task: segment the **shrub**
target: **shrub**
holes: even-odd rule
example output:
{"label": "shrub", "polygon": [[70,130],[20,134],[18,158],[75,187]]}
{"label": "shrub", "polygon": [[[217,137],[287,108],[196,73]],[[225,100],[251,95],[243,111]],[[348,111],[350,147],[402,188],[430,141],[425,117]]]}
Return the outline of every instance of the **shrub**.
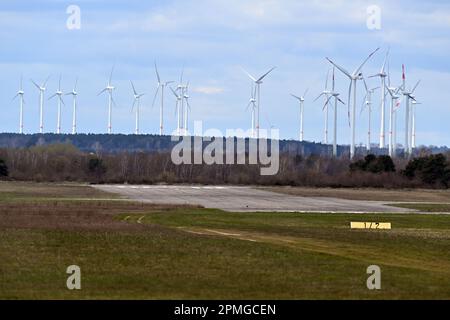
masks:
{"label": "shrub", "polygon": [[426,156],[413,159],[408,163],[402,174],[411,179],[418,178],[424,183],[430,185],[439,185],[448,188],[450,181],[450,165],[446,158],[443,154],[438,154],[434,155]]}
{"label": "shrub", "polygon": [[386,155],[376,156],[372,154],[368,154],[363,160],[359,160],[350,164],[350,169],[352,172],[357,171],[361,171],[373,173],[395,172],[396,170],[395,165],[391,157]]}

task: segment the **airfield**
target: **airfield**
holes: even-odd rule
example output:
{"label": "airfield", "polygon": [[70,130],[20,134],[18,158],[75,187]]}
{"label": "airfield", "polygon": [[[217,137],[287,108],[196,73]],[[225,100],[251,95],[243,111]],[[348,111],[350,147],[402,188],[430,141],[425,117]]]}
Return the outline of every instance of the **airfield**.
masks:
{"label": "airfield", "polygon": [[318,213],[322,212],[335,213],[385,213],[389,212],[396,213],[415,212],[409,209],[388,206],[389,202],[377,201],[352,200],[329,197],[312,197],[298,196],[274,192],[255,187],[237,186],[209,186],[157,185],[152,186],[146,185],[98,185],[94,187],[106,192],[118,194],[127,198],[147,203],[156,204],[189,205],[234,212],[307,212]]}
{"label": "airfield", "polygon": [[[105,185],[99,186],[71,183],[0,182],[0,299],[450,299],[450,190],[395,190],[287,188],[274,187]],[[367,290],[367,269],[369,265],[379,265],[382,271],[382,290]],[[76,265],[81,269],[81,290],[67,290],[67,266]],[[352,230],[349,223],[369,221],[392,224],[391,230]]]}

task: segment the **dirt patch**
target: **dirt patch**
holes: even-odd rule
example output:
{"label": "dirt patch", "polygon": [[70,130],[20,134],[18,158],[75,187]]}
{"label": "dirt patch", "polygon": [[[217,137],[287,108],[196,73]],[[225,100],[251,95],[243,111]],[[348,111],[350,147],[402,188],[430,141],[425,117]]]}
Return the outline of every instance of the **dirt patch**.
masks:
{"label": "dirt patch", "polygon": [[115,215],[127,213],[135,214],[176,209],[176,206],[146,204],[133,202],[121,201],[78,201],[57,200],[53,201],[48,201],[0,202],[0,228],[28,228],[51,229],[74,230],[134,230],[148,228],[149,225],[131,224],[124,222],[114,218]]}

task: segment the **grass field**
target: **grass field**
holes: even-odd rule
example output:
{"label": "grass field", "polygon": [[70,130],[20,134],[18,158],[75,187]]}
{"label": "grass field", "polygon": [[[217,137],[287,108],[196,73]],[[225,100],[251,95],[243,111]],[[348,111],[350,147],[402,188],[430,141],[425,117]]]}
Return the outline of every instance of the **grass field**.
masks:
{"label": "grass field", "polygon": [[[450,299],[450,215],[418,215],[378,214],[374,215],[263,213],[232,213],[189,207],[155,206],[116,199],[110,195],[86,186],[39,184],[0,183],[0,298],[5,299],[95,299],[99,298],[146,299],[357,299]],[[394,229],[365,231],[349,230],[349,221],[390,221]],[[366,267],[372,264],[380,265],[382,272],[382,290],[371,291],[366,288]],[[82,290],[69,291],[65,286],[67,277],[66,267],[73,264],[80,265],[82,272]]]}

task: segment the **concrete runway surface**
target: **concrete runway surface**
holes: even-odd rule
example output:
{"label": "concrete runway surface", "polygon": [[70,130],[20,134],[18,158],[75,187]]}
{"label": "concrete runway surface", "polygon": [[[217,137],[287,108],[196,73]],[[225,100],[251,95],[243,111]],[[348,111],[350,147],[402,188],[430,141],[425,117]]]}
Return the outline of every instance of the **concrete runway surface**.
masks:
{"label": "concrete runway surface", "polygon": [[384,202],[374,201],[347,200],[335,198],[315,197],[304,197],[282,194],[251,187],[231,186],[214,186],[158,185],[145,186],[143,185],[96,185],[94,187],[104,191],[119,194],[127,198],[155,204],[177,204],[200,205],[206,208],[215,208],[228,211],[241,212],[269,211],[288,212],[334,212],[357,213],[369,213],[390,212],[394,213],[403,212],[415,212],[411,210],[386,206]]}

